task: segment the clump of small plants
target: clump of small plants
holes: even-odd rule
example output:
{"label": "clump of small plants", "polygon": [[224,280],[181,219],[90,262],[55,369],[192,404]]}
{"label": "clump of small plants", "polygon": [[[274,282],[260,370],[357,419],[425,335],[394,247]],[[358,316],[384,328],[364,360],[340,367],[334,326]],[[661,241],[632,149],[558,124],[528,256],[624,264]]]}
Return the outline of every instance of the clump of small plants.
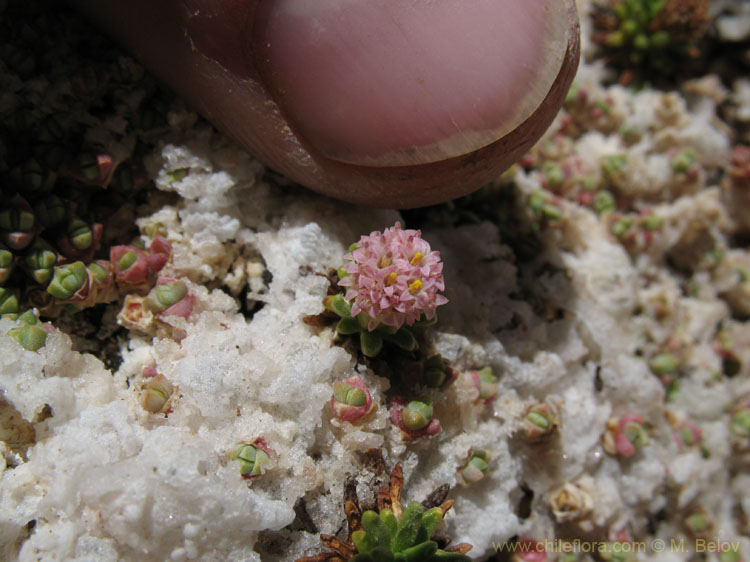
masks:
{"label": "clump of small plants", "polygon": [[[0,54],[8,82],[18,85],[4,97],[0,110],[0,307],[0,314],[17,313],[34,307],[49,318],[65,310],[77,310],[117,298],[117,288],[124,288],[108,246],[116,240],[127,240],[133,236],[134,203],[145,200],[146,174],[130,165],[130,155],[149,149],[146,131],[166,124],[161,116],[150,120],[144,116],[159,116],[160,93],[138,64],[122,57],[104,55],[115,51],[108,41],[81,28],[82,22],[62,9],[54,18],[44,14],[44,6],[16,1],[3,3],[4,14],[0,22]],[[91,65],[71,76],[55,71],[67,56],[85,56]],[[169,256],[169,249],[157,244],[150,253]],[[15,23],[35,19],[34,29]],[[150,286],[159,266],[152,262]],[[40,86],[45,92],[44,100],[40,99]]]}
{"label": "clump of small plants", "polygon": [[[348,347],[378,374],[391,380],[394,392],[389,404],[391,422],[400,429],[403,440],[436,436],[442,429],[434,414],[430,392],[444,388],[459,376],[432,347],[426,329],[437,322],[436,308],[448,301],[442,294],[444,283],[439,252],[433,251],[418,230],[404,229],[397,223],[383,232],[373,232],[350,247],[342,266],[329,272],[330,289],[324,300],[325,312],[303,319],[307,323],[315,326],[334,325],[337,336],[335,342]],[[361,423],[377,407],[366,384],[359,375],[334,385],[331,407],[334,418],[342,422]]]}
{"label": "clump of small plants", "polygon": [[[433,251],[418,230],[405,230],[397,223],[393,227],[363,237],[349,248],[344,265],[328,273],[329,289],[324,301],[325,312],[302,319],[309,325],[317,327],[334,326],[337,335],[333,342],[347,347],[378,375],[389,379],[391,384],[387,399],[390,421],[405,442],[434,437],[443,430],[433,405],[437,392],[444,390],[461,376],[468,377],[470,385],[475,387],[477,395],[476,404],[482,409],[492,402],[497,393],[498,379],[489,367],[460,374],[438,353],[434,351],[427,328],[437,322],[436,308],[448,301],[442,294],[444,283],[439,252]],[[367,423],[379,406],[362,376],[357,375],[334,384],[330,407],[336,425]]]}
{"label": "clump of small plants", "polygon": [[299,558],[296,562],[346,561],[357,562],[467,562],[471,559],[464,554],[473,547],[465,543],[449,546],[450,541],[436,534],[441,523],[453,504],[453,500],[447,500],[448,487],[444,485],[437,489],[422,503],[412,502],[404,509],[401,502],[403,483],[403,472],[401,463],[397,463],[391,472],[389,484],[377,490],[377,506],[363,510],[356,491],[357,481],[350,477],[344,486],[344,509],[348,525],[348,530],[343,540],[333,536],[321,534],[321,542],[330,550],[315,556]]}
{"label": "clump of small plants", "polygon": [[592,17],[596,30],[592,37],[603,49],[609,63],[620,68],[643,70],[645,77],[647,71],[671,72],[682,66],[676,62],[684,62],[685,57],[698,57],[696,45],[706,29],[708,21],[708,0],[600,0],[595,7]]}

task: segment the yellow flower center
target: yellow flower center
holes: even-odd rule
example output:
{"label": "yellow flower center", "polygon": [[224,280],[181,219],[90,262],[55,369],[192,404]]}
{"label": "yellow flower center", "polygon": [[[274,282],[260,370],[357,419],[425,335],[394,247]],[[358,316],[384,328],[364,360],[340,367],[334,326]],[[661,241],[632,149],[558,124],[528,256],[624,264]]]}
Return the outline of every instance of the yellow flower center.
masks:
{"label": "yellow flower center", "polygon": [[397,280],[397,275],[395,272],[391,272],[386,278],[385,280],[385,284],[386,286],[390,286],[394,284]]}
{"label": "yellow flower center", "polygon": [[422,280],[416,279],[408,285],[408,289],[411,294],[414,294],[421,290],[423,286]]}
{"label": "yellow flower center", "polygon": [[410,263],[412,266],[416,266],[420,264],[423,257],[423,254],[420,252],[416,252],[412,259],[411,259]]}

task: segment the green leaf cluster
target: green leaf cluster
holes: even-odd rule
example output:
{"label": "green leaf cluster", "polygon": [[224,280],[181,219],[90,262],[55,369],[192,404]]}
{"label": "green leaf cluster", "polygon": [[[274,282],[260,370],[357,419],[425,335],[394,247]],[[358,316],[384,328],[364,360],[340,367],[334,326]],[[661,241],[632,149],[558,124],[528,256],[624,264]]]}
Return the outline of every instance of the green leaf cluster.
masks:
{"label": "green leaf cluster", "polygon": [[413,502],[406,508],[399,521],[390,509],[383,509],[379,514],[373,511],[366,511],[362,517],[362,529],[354,532],[351,537],[359,553],[350,562],[469,562],[470,558],[462,554],[446,552],[438,548],[438,544],[430,539],[441,522],[443,517],[442,509],[436,507],[425,511],[424,507],[418,502]]}
{"label": "green leaf cluster", "polygon": [[341,317],[337,325],[338,334],[351,335],[359,334],[360,344],[363,354],[368,357],[374,357],[379,354],[385,341],[407,351],[413,351],[418,345],[412,332],[405,326],[398,328],[380,324],[371,332],[368,328],[370,318],[365,312],[352,317],[351,312],[351,306],[340,293],[332,297],[326,299],[325,304],[326,308]]}

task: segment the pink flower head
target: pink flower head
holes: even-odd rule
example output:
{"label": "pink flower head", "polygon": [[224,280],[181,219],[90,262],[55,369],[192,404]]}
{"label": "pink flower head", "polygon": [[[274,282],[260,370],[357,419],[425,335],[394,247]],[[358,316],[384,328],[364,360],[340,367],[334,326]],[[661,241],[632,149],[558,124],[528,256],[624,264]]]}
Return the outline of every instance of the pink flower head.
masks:
{"label": "pink flower head", "polygon": [[439,252],[431,251],[429,244],[421,238],[421,230],[403,230],[398,222],[381,233],[376,231],[367,236],[363,236],[352,251],[344,257],[347,262],[343,267],[347,274],[338,284],[347,288],[345,299],[353,304],[351,313],[353,317],[363,312],[371,317],[368,327],[372,332],[380,323],[398,328],[404,324],[413,325],[423,315],[429,320],[434,317],[436,307],[449,301],[437,292],[445,290]]}

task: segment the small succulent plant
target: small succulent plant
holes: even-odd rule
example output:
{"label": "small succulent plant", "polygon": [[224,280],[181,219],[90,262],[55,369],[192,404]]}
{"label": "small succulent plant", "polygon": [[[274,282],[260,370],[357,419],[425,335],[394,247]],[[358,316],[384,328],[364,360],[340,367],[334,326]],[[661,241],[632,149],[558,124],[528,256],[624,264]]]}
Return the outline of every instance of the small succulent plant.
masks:
{"label": "small succulent plant", "polygon": [[422,361],[422,383],[429,388],[440,388],[450,383],[456,375],[451,369],[447,367],[443,357],[439,354],[435,354]]}
{"label": "small succulent plant", "polygon": [[530,194],[528,200],[528,206],[533,215],[539,220],[542,225],[553,224],[557,224],[563,217],[560,197],[545,189],[537,189]]}
{"label": "small succulent plant", "polygon": [[475,483],[483,479],[485,475],[489,472],[489,466],[490,456],[488,452],[484,450],[470,450],[468,457],[463,466],[458,471],[465,485]]}
{"label": "small succulent plant", "polygon": [[171,277],[160,277],[153,288],[145,297],[134,293],[128,294],[125,299],[117,321],[129,329],[134,329],[147,334],[171,338],[178,341],[185,337],[186,332],[174,326],[168,317],[175,316],[187,319],[192,313],[196,298],[190,292],[185,282]]}
{"label": "small succulent plant", "polygon": [[680,361],[678,357],[672,353],[668,352],[660,353],[651,357],[648,363],[651,371],[656,375],[661,376],[661,375],[674,374],[680,367]]}
{"label": "small succulent plant", "polygon": [[692,537],[698,539],[707,539],[712,535],[714,524],[709,515],[703,507],[697,506],[699,507],[693,509],[683,520],[683,525],[687,533]]}
{"label": "small succulent plant", "polygon": [[0,315],[13,314],[18,313],[20,308],[20,290],[12,288],[0,287]]}
{"label": "small succulent plant", "polygon": [[685,449],[700,446],[702,438],[702,429],[696,424],[689,421],[684,421],[677,424],[674,429],[674,439],[680,449]]}
{"label": "small succulent plant", "polygon": [[271,451],[262,438],[258,438],[251,443],[239,443],[228,451],[226,455],[229,460],[240,462],[240,472],[243,478],[250,479],[263,475],[267,469],[271,459]]}
{"label": "small succulent plant", "polygon": [[440,433],[442,429],[439,421],[433,417],[434,413],[432,405],[432,401],[429,397],[425,397],[409,401],[397,396],[393,398],[390,408],[390,418],[392,423],[401,429],[402,437],[403,440],[412,440],[424,437],[431,437]]}
{"label": "small succulent plant", "polygon": [[27,351],[37,351],[45,345],[48,332],[44,324],[40,322],[34,311],[28,310],[17,317],[15,326],[6,333]]}
{"label": "small succulent plant", "polygon": [[447,486],[441,487],[430,495],[431,499],[437,501],[411,502],[404,510],[401,503],[401,493],[403,485],[403,473],[401,463],[397,463],[391,474],[389,485],[382,487],[377,494],[377,508],[362,512],[356,492],[357,481],[351,478],[345,484],[344,499],[348,528],[346,541],[329,535],[321,535],[321,541],[332,551],[315,556],[299,558],[296,562],[320,562],[324,560],[337,560],[347,562],[471,562],[465,554],[472,546],[464,543],[450,547],[439,544],[448,542],[435,536],[435,532],[454,502],[446,499]]}
{"label": "small succulent plant", "polygon": [[354,423],[368,415],[375,407],[370,393],[364,381],[358,376],[353,376],[345,381],[334,384],[334,392],[331,398],[331,406],[335,417],[340,420]]}
{"label": "small succulent plant", "polygon": [[167,414],[171,412],[175,388],[164,375],[158,373],[154,367],[146,367],[142,372],[142,378],[145,380],[141,387],[139,402],[142,408],[150,413],[159,414]]}
{"label": "small succulent plant", "polygon": [[607,424],[607,430],[604,435],[603,441],[604,450],[610,454],[625,457],[632,456],[640,448],[648,444],[649,442],[648,434],[644,426],[644,421],[643,417],[637,414],[629,414],[619,418],[611,418]]}
{"label": "small succulent plant", "polygon": [[560,424],[558,408],[546,401],[544,402],[532,404],[526,408],[522,418],[522,429],[525,440],[531,443],[535,443],[545,441],[554,435],[558,430]]}
{"label": "small succulent plant", "polygon": [[477,401],[486,405],[493,401],[497,395],[498,391],[498,383],[499,379],[494,375],[491,367],[488,366],[478,370],[470,370],[467,374],[478,393]]}

